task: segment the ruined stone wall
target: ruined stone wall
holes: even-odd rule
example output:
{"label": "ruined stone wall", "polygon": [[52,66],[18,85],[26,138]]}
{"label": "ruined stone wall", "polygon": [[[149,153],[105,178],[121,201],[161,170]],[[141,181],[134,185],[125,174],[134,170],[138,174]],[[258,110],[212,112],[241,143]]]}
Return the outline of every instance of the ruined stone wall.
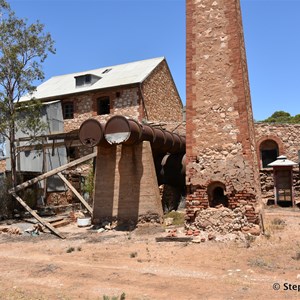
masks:
{"label": "ruined stone wall", "polygon": [[[257,144],[256,148],[259,161],[261,160],[260,153],[260,144],[266,140],[270,139],[276,142],[278,146],[279,150],[279,155],[286,155],[288,159],[289,159],[295,162],[299,162],[298,151],[300,151],[300,124],[283,124],[261,123],[255,123],[255,129]],[[262,165],[260,161],[260,176],[262,192],[262,196],[265,200],[270,199],[274,199],[274,190],[273,169],[271,168],[262,169]],[[300,176],[298,167],[293,167],[293,184],[295,195],[296,201],[300,201]]]}
{"label": "ruined stone wall", "polygon": [[164,60],[152,73],[143,83],[142,88],[146,110],[146,119],[148,115],[148,120],[153,121],[165,122],[168,121],[182,121],[182,103],[179,95],[166,62]]}
{"label": "ruined stone wall", "polygon": [[261,123],[255,123],[255,133],[256,135],[258,156],[259,158],[259,147],[261,142],[268,139],[274,140],[278,144],[279,148],[279,155],[286,155],[288,159],[298,163],[299,158],[298,157],[298,151],[300,151],[300,124],[283,124]]}
{"label": "ruined stone wall", "polygon": [[241,18],[240,5],[239,0],[221,0],[217,1],[207,0],[200,1],[192,0],[187,0],[187,51],[187,72],[186,76],[187,84],[186,126],[187,146],[187,216],[192,220],[197,210],[209,207],[214,188],[222,188],[228,200],[228,206],[232,208],[247,205],[246,215],[250,222],[257,222],[257,211],[255,211],[260,195],[260,188],[257,159],[255,151],[255,139],[245,51]]}

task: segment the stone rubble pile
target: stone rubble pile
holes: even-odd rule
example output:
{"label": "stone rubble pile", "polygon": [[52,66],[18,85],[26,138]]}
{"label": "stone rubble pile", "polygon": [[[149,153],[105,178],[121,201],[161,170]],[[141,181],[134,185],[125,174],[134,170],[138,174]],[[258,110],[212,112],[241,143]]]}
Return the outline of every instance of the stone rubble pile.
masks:
{"label": "stone rubble pile", "polygon": [[247,206],[242,206],[244,207],[239,207],[232,210],[228,208],[224,207],[214,208],[210,208],[204,209],[199,211],[197,216],[192,224],[187,224],[186,227],[187,231],[194,231],[194,232],[198,230],[202,231],[206,231],[207,233],[224,234],[241,232],[246,234],[259,235],[260,233],[260,228],[258,225],[248,222],[245,212],[247,210]]}

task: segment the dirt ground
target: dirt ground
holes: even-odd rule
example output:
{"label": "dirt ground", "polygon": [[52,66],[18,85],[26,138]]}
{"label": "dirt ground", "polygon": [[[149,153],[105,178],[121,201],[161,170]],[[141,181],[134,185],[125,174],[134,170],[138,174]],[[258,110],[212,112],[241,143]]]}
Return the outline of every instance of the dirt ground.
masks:
{"label": "dirt ground", "polygon": [[[167,234],[164,228],[155,226],[142,226],[130,232],[112,230],[102,233],[86,228],[78,228],[75,222],[59,229],[67,238],[63,240],[47,233],[38,236],[6,234],[0,234],[0,299],[106,299],[122,299],[134,299],[138,300],[169,299],[300,299],[300,217],[300,210],[289,208],[268,208],[265,212],[264,222],[267,233],[256,238],[251,237],[243,241],[207,241],[199,243],[177,241],[157,242],[156,237],[165,237]],[[178,227],[177,231],[179,236],[185,237],[183,229]],[[9,226],[19,226],[17,222]]]}

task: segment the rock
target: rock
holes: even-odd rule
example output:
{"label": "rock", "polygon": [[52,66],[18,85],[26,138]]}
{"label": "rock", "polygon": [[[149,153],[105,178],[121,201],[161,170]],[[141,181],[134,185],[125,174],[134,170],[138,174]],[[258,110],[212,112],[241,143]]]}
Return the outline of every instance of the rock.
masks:
{"label": "rock", "polygon": [[254,225],[253,228],[252,226],[248,232],[249,233],[256,236],[259,236],[261,232],[260,231],[260,227],[258,225]]}
{"label": "rock", "polygon": [[251,227],[245,226],[243,227],[242,228],[242,232],[249,232],[250,228]]}
{"label": "rock", "polygon": [[208,240],[215,240],[216,238],[216,236],[214,234],[210,233],[208,235]]}
{"label": "rock", "polygon": [[201,241],[198,237],[197,239],[193,239],[192,242],[193,243],[201,243]]}
{"label": "rock", "polygon": [[168,226],[172,225],[173,223],[174,218],[169,218],[171,217],[167,218],[164,220],[165,225]]}
{"label": "rock", "polygon": [[233,230],[239,230],[241,227],[242,226],[236,223],[233,225]]}

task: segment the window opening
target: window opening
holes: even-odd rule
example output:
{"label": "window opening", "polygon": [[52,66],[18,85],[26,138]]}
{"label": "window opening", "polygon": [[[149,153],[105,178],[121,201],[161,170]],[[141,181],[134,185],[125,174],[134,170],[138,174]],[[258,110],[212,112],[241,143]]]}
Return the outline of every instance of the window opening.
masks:
{"label": "window opening", "polygon": [[225,186],[222,182],[213,182],[208,186],[207,190],[209,203],[210,207],[215,207],[221,204],[225,207],[228,207],[228,198],[225,194],[226,187]]}
{"label": "window opening", "polygon": [[66,119],[73,119],[74,117],[74,106],[73,102],[67,102],[63,103],[63,118]]}
{"label": "window opening", "polygon": [[76,87],[80,87],[94,84],[96,82],[100,79],[102,78],[100,77],[95,75],[89,74],[84,74],[86,75],[75,76],[75,81]]}
{"label": "window opening", "polygon": [[98,112],[97,110],[98,115],[101,115],[110,114],[110,101],[109,97],[102,97],[97,99],[98,103],[97,102],[98,108]]}

